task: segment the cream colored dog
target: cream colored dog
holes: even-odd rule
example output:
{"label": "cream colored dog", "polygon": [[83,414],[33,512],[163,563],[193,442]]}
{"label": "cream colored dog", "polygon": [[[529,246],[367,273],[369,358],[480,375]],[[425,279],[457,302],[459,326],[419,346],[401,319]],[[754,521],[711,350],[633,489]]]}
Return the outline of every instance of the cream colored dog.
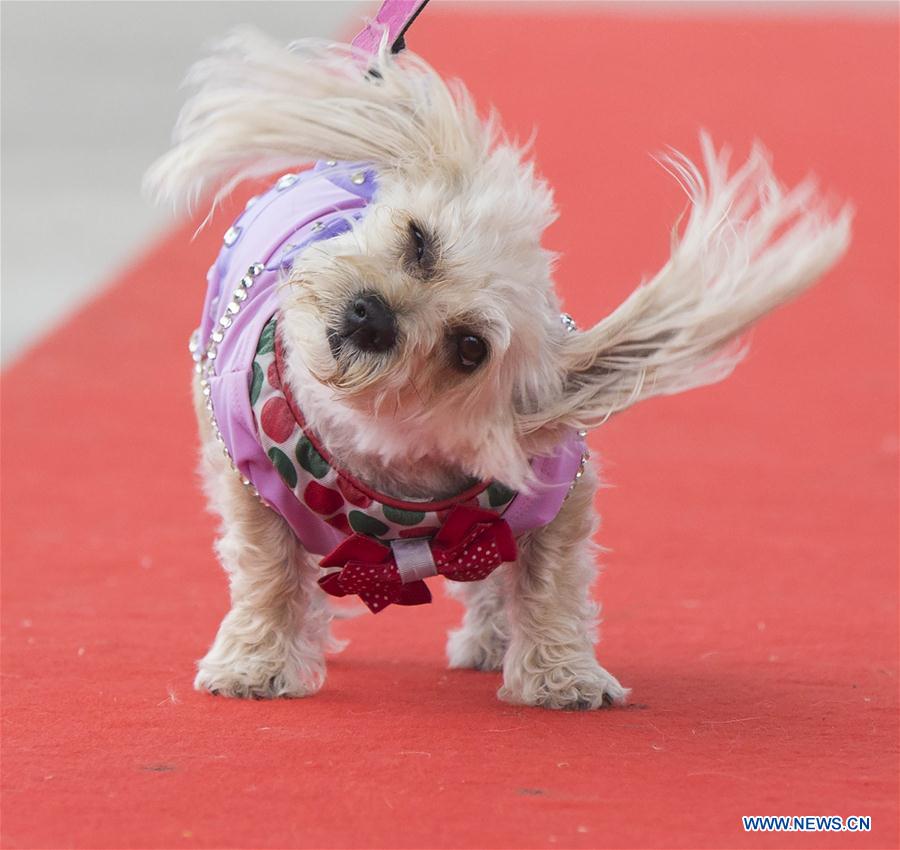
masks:
{"label": "cream colored dog", "polygon": [[[494,116],[482,121],[463,86],[444,82],[422,59],[408,53],[392,56],[384,45],[365,75],[359,54],[342,45],[304,40],[288,48],[243,32],[195,68],[190,81],[198,88],[179,119],[174,148],[154,167],[149,180],[163,197],[194,200],[211,190],[222,194],[244,179],[313,160],[364,161],[378,172],[378,188],[369,212],[347,231],[299,255],[281,289],[278,327],[286,349],[292,393],[322,444],[344,468],[383,493],[410,500],[450,496],[475,480],[495,479],[526,491],[532,476],[529,459],[551,449],[567,429],[590,429],[640,400],[717,381],[730,373],[742,354],[734,342],[755,320],[805,289],[840,257],[849,241],[850,211],[828,214],[809,181],[788,192],[779,187],[761,148],[733,173],[704,135],[702,170],[675,152],[661,160],[690,196],[689,212],[664,267],[603,321],[581,332],[565,332],[552,279],[553,255],[540,245],[543,232],[556,216],[551,193],[523,152],[502,134]],[[504,671],[501,700],[551,708],[594,708],[623,701],[628,693],[594,656],[597,607],[590,593],[595,574],[595,475],[588,467],[552,522],[518,539],[518,558],[479,582],[452,585],[467,610],[462,624],[447,641],[450,667]],[[243,485],[215,436],[197,379],[204,487],[223,525],[216,549],[230,580],[232,605],[198,671],[196,686],[224,696],[309,696],[324,684],[326,652],[340,648],[328,629],[334,613],[316,582],[323,572],[284,520]],[[336,318],[362,286],[391,308],[397,339],[385,351],[333,343]],[[458,328],[473,338],[462,350]]]}

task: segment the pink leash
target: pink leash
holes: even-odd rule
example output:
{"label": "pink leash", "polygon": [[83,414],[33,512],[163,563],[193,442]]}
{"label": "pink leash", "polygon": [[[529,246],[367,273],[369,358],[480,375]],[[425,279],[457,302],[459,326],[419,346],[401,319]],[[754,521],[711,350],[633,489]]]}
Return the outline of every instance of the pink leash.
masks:
{"label": "pink leash", "polygon": [[387,30],[392,53],[398,53],[405,48],[405,33],[429,0],[384,0],[375,18],[369,21],[366,26],[352,41],[353,46],[360,48],[370,53],[376,53],[383,34]]}

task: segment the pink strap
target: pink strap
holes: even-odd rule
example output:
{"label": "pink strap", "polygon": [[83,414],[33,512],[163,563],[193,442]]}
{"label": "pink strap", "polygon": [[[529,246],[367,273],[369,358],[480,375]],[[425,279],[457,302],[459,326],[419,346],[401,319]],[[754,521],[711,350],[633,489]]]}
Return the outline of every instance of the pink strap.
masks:
{"label": "pink strap", "polygon": [[384,0],[374,20],[370,20],[365,27],[352,41],[353,46],[371,53],[376,53],[384,32],[386,29],[392,53],[396,53],[405,48],[404,34],[428,0]]}

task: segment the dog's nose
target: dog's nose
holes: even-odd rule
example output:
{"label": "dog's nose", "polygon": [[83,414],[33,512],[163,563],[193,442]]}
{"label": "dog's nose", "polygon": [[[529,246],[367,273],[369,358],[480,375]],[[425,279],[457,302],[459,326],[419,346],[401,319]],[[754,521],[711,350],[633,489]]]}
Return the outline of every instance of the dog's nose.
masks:
{"label": "dog's nose", "polygon": [[362,294],[352,298],[345,311],[343,337],[352,341],[359,350],[373,352],[384,352],[389,350],[395,345],[397,337],[396,320],[394,313],[379,296],[372,294]]}

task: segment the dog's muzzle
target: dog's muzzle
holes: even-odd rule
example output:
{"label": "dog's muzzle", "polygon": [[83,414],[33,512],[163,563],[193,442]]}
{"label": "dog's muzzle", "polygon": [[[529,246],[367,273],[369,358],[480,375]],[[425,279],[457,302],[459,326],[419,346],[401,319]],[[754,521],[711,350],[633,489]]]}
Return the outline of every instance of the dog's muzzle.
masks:
{"label": "dog's muzzle", "polygon": [[365,293],[353,297],[346,306],[340,330],[329,336],[339,348],[349,341],[357,349],[364,352],[383,353],[393,349],[397,340],[397,326],[395,314],[391,309],[377,294]]}

